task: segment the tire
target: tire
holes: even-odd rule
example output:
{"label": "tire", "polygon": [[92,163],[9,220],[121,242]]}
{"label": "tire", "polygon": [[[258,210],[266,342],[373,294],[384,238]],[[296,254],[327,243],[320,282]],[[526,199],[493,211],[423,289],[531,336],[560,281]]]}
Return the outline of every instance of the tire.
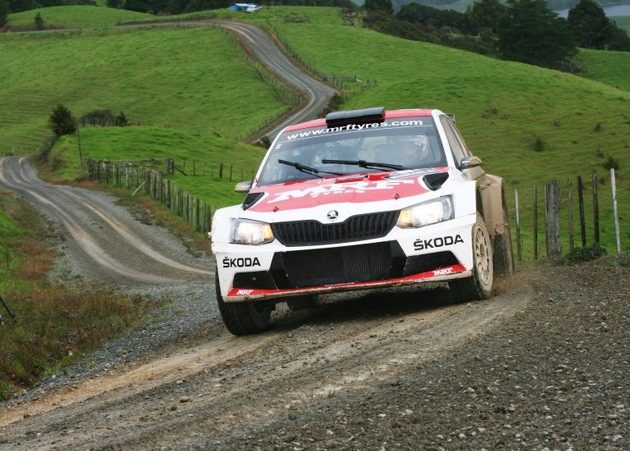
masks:
{"label": "tire", "polygon": [[259,333],[267,330],[270,322],[271,312],[273,310],[274,304],[268,301],[246,302],[228,303],[224,302],[221,293],[219,283],[218,274],[215,274],[215,289],[219,310],[226,328],[233,334],[239,336]]}
{"label": "tire", "polygon": [[472,240],[473,262],[473,275],[464,279],[456,279],[449,282],[449,286],[452,298],[458,302],[467,302],[476,300],[487,299],[492,295],[492,290],[494,279],[493,255],[491,241],[484,221],[480,214],[477,214],[476,222],[473,226],[471,236]]}

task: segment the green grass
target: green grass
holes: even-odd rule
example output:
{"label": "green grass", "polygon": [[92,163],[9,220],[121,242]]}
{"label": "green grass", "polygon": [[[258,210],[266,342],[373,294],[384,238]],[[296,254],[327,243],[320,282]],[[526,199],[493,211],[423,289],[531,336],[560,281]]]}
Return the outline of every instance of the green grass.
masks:
{"label": "green grass", "polygon": [[67,28],[100,27],[110,27],[125,22],[148,20],[153,20],[155,16],[148,14],[118,9],[95,6],[81,5],[83,6],[57,6],[30,10],[8,15],[8,28],[13,31],[28,30],[34,28],[34,18],[39,13],[44,21],[44,29]]}
{"label": "green grass", "polygon": [[630,52],[600,51],[581,49],[579,55],[581,61],[581,65],[585,68],[585,72],[580,75],[590,79],[603,82],[612,86],[630,91]]}
{"label": "green grass", "polygon": [[0,341],[2,348],[0,355],[0,400],[6,400],[14,393],[35,383],[42,377],[59,369],[101,345],[108,340],[121,334],[129,328],[146,324],[151,310],[163,305],[162,301],[150,301],[137,297],[120,296],[94,286],[75,286],[68,288],[61,285],[52,285],[47,282],[47,275],[53,264],[55,253],[45,243],[52,238],[40,216],[25,202],[16,199],[4,192],[0,196],[0,295],[16,318],[12,319],[2,304],[0,312],[6,322],[0,329]]}
{"label": "green grass", "polygon": [[77,117],[98,109],[110,109],[116,114],[122,110],[131,123],[179,129],[206,136],[218,135],[235,139],[244,139],[284,111],[288,106],[279,86],[265,83],[258,67],[251,64],[243,57],[234,39],[225,31],[211,27],[194,28],[153,28],[137,30],[101,30],[39,35],[0,35],[3,74],[0,78],[0,103],[4,112],[0,117],[0,149],[16,147],[37,149],[51,134],[47,126],[47,120],[54,107],[63,102]]}

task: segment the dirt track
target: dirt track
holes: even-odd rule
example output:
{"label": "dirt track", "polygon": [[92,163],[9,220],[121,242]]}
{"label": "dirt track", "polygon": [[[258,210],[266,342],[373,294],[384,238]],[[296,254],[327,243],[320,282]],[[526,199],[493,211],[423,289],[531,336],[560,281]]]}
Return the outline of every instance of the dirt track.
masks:
{"label": "dirt track", "polygon": [[[358,293],[344,299],[326,299],[317,308],[295,312],[278,309],[271,332],[251,337],[232,337],[217,316],[208,259],[181,258],[173,237],[159,228],[138,223],[107,196],[81,189],[52,186],[39,181],[24,162],[8,171],[16,160],[2,160],[0,164],[1,184],[11,184],[54,219],[69,233],[66,249],[70,253],[99,246],[108,257],[84,255],[74,271],[91,280],[118,281],[139,291],[154,289],[155,285],[205,284],[211,312],[200,327],[121,366],[66,385],[62,384],[3,407],[0,416],[0,449],[436,449],[489,448],[564,449],[627,449],[630,445],[627,429],[630,318],[627,297],[628,270],[595,265],[578,268],[545,268],[518,273],[511,282],[500,285],[496,298],[471,304],[449,304],[447,288],[437,287],[419,292]],[[141,267],[124,277],[113,269],[118,265],[133,265],[128,255],[107,246],[129,236],[143,252]],[[114,268],[93,269],[112,258]],[[9,174],[22,173],[22,179],[9,181]],[[72,237],[84,239],[75,250]],[[58,200],[67,194],[70,207]],[[42,201],[43,191],[51,201]]]}

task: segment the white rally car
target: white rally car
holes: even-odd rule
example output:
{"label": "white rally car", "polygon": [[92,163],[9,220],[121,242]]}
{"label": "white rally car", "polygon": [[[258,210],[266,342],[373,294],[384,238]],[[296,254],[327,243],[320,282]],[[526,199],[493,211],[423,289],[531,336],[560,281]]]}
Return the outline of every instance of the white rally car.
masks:
{"label": "white rally car", "polygon": [[450,116],[438,110],[413,109],[389,111],[379,107],[359,110],[334,112],[321,119],[286,127],[273,141],[253,181],[237,184],[237,191],[249,192],[242,204],[217,210],[213,218],[211,235],[213,252],[217,262],[216,293],[221,316],[228,329],[236,336],[264,331],[269,325],[271,312],[278,302],[287,302],[290,307],[320,294],[447,281],[453,296],[460,301],[488,298],[492,293],[495,272],[508,273],[512,271],[512,249],[502,179],[485,173],[480,159],[470,153]]}

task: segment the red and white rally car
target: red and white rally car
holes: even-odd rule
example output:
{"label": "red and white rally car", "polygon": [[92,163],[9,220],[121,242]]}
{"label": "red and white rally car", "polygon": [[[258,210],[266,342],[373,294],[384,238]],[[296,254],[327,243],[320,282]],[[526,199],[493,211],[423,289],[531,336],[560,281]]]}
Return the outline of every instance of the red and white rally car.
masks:
{"label": "red and white rally car", "polygon": [[470,153],[450,116],[438,110],[416,109],[387,111],[381,107],[330,113],[324,118],[287,127],[273,141],[253,181],[237,185],[237,190],[248,192],[243,204],[217,210],[213,218],[211,238],[217,265],[216,291],[219,308],[226,327],[236,336],[266,330],[276,303],[286,301],[290,306],[319,294],[446,281],[454,297],[461,301],[488,298],[492,293],[495,272],[508,273],[512,270],[512,249],[502,179],[485,173],[480,159]]}

